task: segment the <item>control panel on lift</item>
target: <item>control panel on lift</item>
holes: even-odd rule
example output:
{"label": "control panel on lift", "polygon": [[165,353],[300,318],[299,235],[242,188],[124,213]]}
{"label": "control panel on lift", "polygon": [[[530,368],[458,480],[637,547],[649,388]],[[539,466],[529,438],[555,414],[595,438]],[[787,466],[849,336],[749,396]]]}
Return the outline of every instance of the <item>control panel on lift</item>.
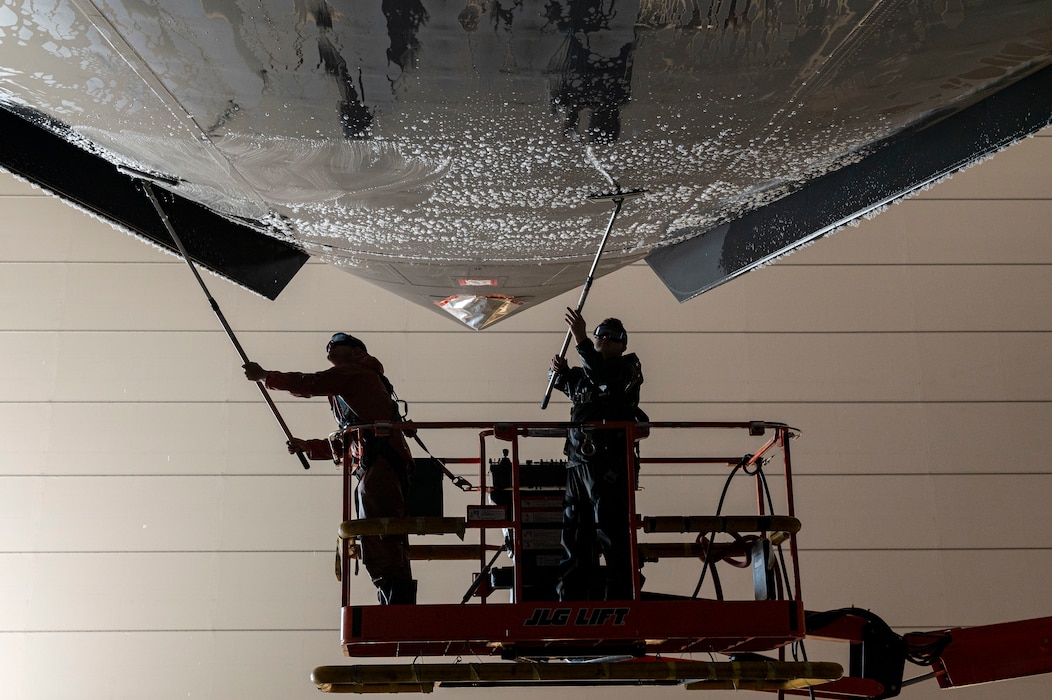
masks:
{"label": "control panel on lift", "polygon": [[[522,569],[523,587],[520,598],[525,601],[555,600],[559,565],[563,555],[561,540],[567,464],[565,460],[526,460],[519,465],[519,491],[513,489],[513,466],[506,449],[502,458],[488,461],[491,480],[490,502],[521,513],[521,560],[517,563]],[[515,573],[513,567],[498,567],[490,571],[490,589],[495,590],[510,590],[514,587]],[[507,531],[506,536],[509,540],[509,551],[514,551],[513,542],[515,531]]]}

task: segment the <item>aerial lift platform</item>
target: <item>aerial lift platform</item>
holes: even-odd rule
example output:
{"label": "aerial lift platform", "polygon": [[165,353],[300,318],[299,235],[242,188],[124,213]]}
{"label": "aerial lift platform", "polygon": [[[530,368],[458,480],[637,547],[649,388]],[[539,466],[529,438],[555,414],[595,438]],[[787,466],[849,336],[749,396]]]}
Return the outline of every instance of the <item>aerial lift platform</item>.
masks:
{"label": "aerial lift platform", "polygon": [[[898,635],[870,611],[855,609],[809,612],[802,599],[797,538],[802,526],[795,513],[790,446],[800,431],[782,423],[742,422],[559,423],[555,422],[445,422],[359,426],[349,431],[411,429],[420,434],[471,434],[478,450],[474,456],[419,460],[407,518],[355,519],[353,470],[345,468],[337,573],[342,585],[341,646],[347,657],[383,659],[384,663],[317,667],[311,677],[321,691],[349,693],[430,692],[439,687],[680,685],[688,689],[754,690],[819,698],[890,698],[911,682],[934,677],[943,689],[1052,671],[1052,617],[987,626]],[[722,470],[728,479],[715,514],[638,514],[635,480],[629,480],[630,538],[634,580],[631,599],[560,602],[555,595],[565,462],[526,458],[534,443],[561,444],[570,428],[622,431],[629,458],[646,470],[660,464],[683,470]],[[358,537],[378,534],[413,534],[412,559],[469,561],[464,594],[454,591],[447,602],[390,606],[352,604],[352,587],[364,584],[347,575],[359,557]],[[645,591],[639,569],[678,559],[698,561],[701,571],[693,595]],[[849,644],[849,664],[807,661],[802,642],[809,638]],[[697,445],[712,444],[711,433],[737,432],[751,449],[729,456],[697,456]],[[443,471],[472,499],[461,516],[445,516],[440,489]],[[722,513],[731,481],[749,482],[751,513]],[[728,566],[752,571],[745,594],[725,590],[718,572]],[[931,667],[930,673],[903,683],[905,660]],[[687,450],[687,457],[661,453],[658,435]],[[477,470],[476,486],[449,469]],[[707,578],[716,594],[711,598],[698,597]],[[454,535],[465,543],[434,543],[439,535]],[[426,486],[421,475],[429,468],[439,477]],[[638,443],[646,436],[648,456],[639,456]],[[430,656],[453,660],[445,663],[421,663]],[[494,566],[501,556],[509,557],[511,566]]]}

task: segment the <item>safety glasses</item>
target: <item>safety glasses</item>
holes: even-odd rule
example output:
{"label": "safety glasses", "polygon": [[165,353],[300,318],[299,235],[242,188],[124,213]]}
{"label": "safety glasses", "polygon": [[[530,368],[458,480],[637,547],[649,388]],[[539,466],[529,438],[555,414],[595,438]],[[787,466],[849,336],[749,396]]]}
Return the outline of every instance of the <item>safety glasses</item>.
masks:
{"label": "safety glasses", "polygon": [[623,331],[606,326],[600,325],[594,330],[594,337],[598,339],[603,339],[617,342],[624,343],[624,335]]}

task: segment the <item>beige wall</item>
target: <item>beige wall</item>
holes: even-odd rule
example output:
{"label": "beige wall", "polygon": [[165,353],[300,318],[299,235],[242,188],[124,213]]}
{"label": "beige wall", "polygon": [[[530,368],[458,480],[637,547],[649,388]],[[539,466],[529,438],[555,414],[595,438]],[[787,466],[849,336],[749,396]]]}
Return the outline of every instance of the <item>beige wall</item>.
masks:
{"label": "beige wall", "polygon": [[[337,644],[339,592],[331,571],[339,504],[337,471],[322,462],[306,473],[283,450],[283,440],[184,264],[5,175],[0,180],[0,698],[315,698],[308,671],[316,665],[344,663]],[[615,314],[624,319],[645,369],[644,402],[653,420],[782,420],[804,430],[794,452],[805,602],[813,610],[857,604],[881,615],[899,632],[1052,615],[1052,550],[1044,527],[1052,486],[1047,435],[1052,419],[1052,176],[1052,133],[1045,132],[883,214],[680,306],[642,263],[597,281],[585,311],[591,322]],[[381,359],[418,420],[518,419],[559,421],[567,415],[564,399],[540,412],[547,360],[562,340],[561,308],[576,302],[576,291],[477,334],[317,262],[310,264],[276,303],[264,301],[211,276],[205,278],[249,354],[268,368],[321,369],[323,343],[332,329],[355,331]],[[665,468],[642,477],[641,507],[668,515],[713,511],[723,478]],[[461,564],[417,564],[423,602],[445,600],[471,580]],[[1049,698],[1052,675],[953,692],[956,700]],[[331,429],[325,405],[277,396],[281,411],[297,434],[325,434]],[[648,588],[672,590],[696,574],[697,566],[648,569]],[[552,691],[554,697],[639,697],[639,690]],[[932,681],[905,689],[903,697],[921,700],[941,693]],[[647,697],[681,696],[682,689],[645,690]],[[489,696],[488,691],[446,691],[443,696]],[[436,437],[434,451],[448,453],[454,445]]]}

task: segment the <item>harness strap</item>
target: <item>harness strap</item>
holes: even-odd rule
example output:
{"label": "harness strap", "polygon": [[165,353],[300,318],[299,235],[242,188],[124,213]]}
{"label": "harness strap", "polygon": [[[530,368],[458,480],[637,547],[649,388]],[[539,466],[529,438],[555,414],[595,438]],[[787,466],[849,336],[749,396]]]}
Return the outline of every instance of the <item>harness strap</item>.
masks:
{"label": "harness strap", "polygon": [[[444,473],[456,487],[466,492],[474,489],[471,483],[464,478],[451,472],[442,460],[432,454],[415,430],[405,430],[404,433],[410,435],[425,452],[432,459],[439,465]],[[337,418],[342,430],[359,423],[356,414],[346,401],[340,396],[336,394],[335,401],[342,415]],[[407,418],[399,408],[399,404],[405,406],[407,414],[409,408],[406,402],[397,398],[392,389],[392,405],[395,422],[409,422]],[[394,454],[394,450],[389,444],[386,438],[374,436],[370,442],[371,450],[388,450],[390,454]],[[363,454],[361,460],[362,465],[367,468],[369,460],[373,455],[367,455]]]}
{"label": "harness strap", "polygon": [[472,484],[463,477],[457,475],[451,472],[442,460],[433,455],[415,431],[411,434],[415,441],[441,468],[444,473],[452,482],[456,486],[465,492],[473,490]]}

